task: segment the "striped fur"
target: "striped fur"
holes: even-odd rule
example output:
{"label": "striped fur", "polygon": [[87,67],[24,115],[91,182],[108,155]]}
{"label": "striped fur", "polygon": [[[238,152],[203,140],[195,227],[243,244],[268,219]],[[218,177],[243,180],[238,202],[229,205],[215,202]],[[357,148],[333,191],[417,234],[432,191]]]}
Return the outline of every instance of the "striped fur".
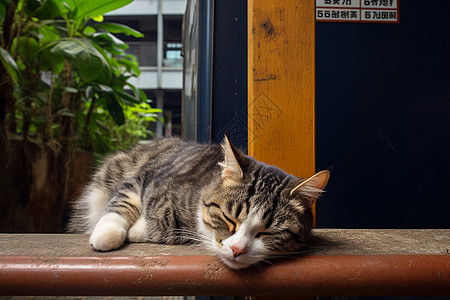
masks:
{"label": "striped fur", "polygon": [[329,177],[328,171],[323,171],[306,180],[288,174],[276,167],[267,165],[241,153],[226,138],[221,145],[204,145],[185,142],[175,138],[156,139],[147,145],[139,145],[128,151],[120,152],[106,158],[93,177],[91,183],[86,187],[82,196],[75,204],[73,214],[69,223],[69,232],[91,233],[90,241],[95,250],[107,251],[119,248],[127,239],[131,242],[149,242],[171,244],[201,242],[231,268],[240,269],[273,256],[287,254],[300,250],[310,231],[312,224],[312,215],[310,207],[325,186]]}

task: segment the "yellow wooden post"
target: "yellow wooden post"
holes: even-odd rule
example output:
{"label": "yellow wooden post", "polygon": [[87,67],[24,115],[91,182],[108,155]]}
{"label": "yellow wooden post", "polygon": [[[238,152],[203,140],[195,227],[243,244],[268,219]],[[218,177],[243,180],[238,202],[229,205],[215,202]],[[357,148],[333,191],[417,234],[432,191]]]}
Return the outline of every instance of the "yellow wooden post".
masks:
{"label": "yellow wooden post", "polygon": [[260,160],[277,166],[294,175],[301,177],[307,177],[313,175],[315,171],[315,10],[314,1],[308,0],[248,0],[248,144],[249,154]]}

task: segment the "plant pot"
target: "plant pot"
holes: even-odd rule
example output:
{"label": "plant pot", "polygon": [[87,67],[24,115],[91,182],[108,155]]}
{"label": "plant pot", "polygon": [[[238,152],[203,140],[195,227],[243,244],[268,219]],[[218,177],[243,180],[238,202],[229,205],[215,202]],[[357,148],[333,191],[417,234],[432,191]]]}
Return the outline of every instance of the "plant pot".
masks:
{"label": "plant pot", "polygon": [[78,196],[82,185],[87,182],[91,167],[94,160],[94,154],[78,151],[72,154],[68,164],[60,157],[55,156],[52,150],[32,142],[24,143],[18,140],[11,140],[11,152],[0,148],[0,232],[63,232],[70,203]]}

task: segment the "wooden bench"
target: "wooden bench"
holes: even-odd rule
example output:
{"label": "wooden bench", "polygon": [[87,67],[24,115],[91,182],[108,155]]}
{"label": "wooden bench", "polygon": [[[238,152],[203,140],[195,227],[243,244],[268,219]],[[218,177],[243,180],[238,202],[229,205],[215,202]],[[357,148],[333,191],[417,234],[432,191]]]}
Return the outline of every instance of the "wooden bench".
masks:
{"label": "wooden bench", "polygon": [[370,230],[316,229],[309,244],[311,250],[293,257],[274,259],[248,269],[237,271],[228,268],[218,259],[207,254],[200,246],[172,246],[149,244],[129,244],[116,251],[104,253],[92,251],[87,235],[51,234],[0,234],[0,295],[90,295],[128,296],[141,295],[223,295],[279,296],[344,295],[426,295],[431,296],[450,295],[450,230]]}

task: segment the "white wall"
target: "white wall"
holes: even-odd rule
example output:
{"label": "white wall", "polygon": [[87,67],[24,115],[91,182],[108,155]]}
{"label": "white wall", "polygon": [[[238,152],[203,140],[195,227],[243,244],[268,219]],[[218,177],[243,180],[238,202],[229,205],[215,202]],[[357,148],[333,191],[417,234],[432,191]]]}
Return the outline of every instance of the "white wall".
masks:
{"label": "white wall", "polygon": [[[133,15],[156,15],[158,12],[158,0],[135,0],[128,5],[107,14],[111,16],[126,15],[124,16]],[[187,0],[162,0],[162,13],[165,15],[181,15],[185,13],[186,6]]]}

